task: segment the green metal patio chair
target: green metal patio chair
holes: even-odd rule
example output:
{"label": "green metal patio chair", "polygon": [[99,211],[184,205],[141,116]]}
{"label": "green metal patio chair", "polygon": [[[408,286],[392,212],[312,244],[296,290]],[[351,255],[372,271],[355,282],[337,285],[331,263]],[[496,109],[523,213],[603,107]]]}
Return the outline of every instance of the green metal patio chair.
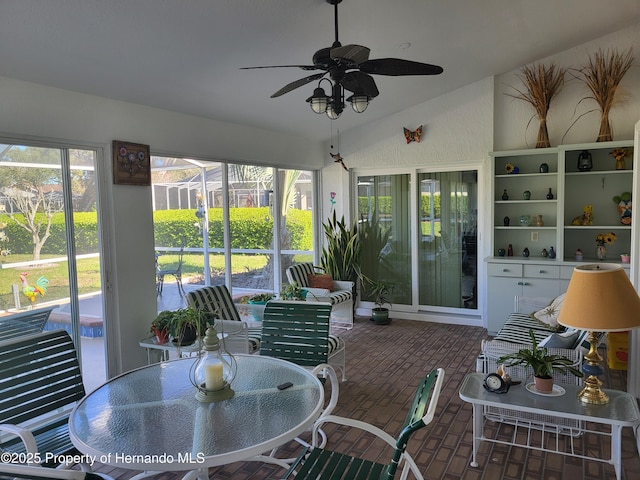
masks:
{"label": "green metal patio chair", "polygon": [[318,436],[317,432],[321,425],[330,422],[357,428],[373,434],[395,448],[390,464],[385,465],[357,458],[318,447],[311,447],[304,452],[285,474],[284,479],[295,478],[295,480],[394,480],[398,467],[402,466],[401,480],[406,479],[410,471],[419,480],[424,479],[411,455],[406,452],[406,445],[413,432],[428,425],[433,419],[445,375],[444,370],[440,368],[427,375],[418,388],[399,437],[395,439],[379,428],[365,422],[331,415],[319,418],[314,425],[312,444],[317,445]]}

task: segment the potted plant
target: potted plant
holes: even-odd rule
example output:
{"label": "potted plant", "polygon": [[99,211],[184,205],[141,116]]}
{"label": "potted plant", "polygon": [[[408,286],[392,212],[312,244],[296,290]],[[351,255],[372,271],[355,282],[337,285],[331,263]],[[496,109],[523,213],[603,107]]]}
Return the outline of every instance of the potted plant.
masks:
{"label": "potted plant", "polygon": [[188,307],[171,312],[173,314],[171,320],[171,334],[174,338],[173,340],[177,345],[184,346],[192,344],[196,339],[198,335],[203,335],[207,321],[212,322],[204,313],[202,314],[189,305]]}
{"label": "potted plant", "polygon": [[566,370],[579,377],[583,377],[583,373],[574,367],[574,362],[570,359],[561,355],[549,354],[546,348],[538,346],[533,330],[529,330],[529,334],[532,340],[532,348],[522,348],[517,352],[501,356],[498,360],[498,364],[503,364],[507,367],[522,365],[531,367],[533,370],[535,386],[536,390],[543,393],[549,393],[553,391],[553,371],[559,371],[561,372]]}
{"label": "potted plant", "polygon": [[295,282],[290,284],[284,285],[280,293],[281,298],[284,300],[293,300],[302,301],[306,300],[306,290],[301,287]]}
{"label": "potted plant", "polygon": [[155,319],[151,323],[150,331],[155,334],[156,337],[159,344],[163,344],[167,342],[169,338],[171,327],[171,323],[173,316],[173,312],[166,310],[159,313]]}
{"label": "potted plant", "polygon": [[353,297],[355,306],[356,302],[357,284],[358,280],[364,280],[361,269],[362,245],[357,223],[355,223],[349,228],[346,224],[344,217],[338,220],[334,209],[333,214],[323,226],[326,245],[322,250],[321,259],[321,268],[324,273],[329,274],[335,280],[350,281],[354,283]]}
{"label": "potted plant", "polygon": [[246,302],[250,305],[249,310],[251,314],[255,321],[262,322],[264,315],[264,305],[276,296],[272,293],[259,293],[250,296]]}
{"label": "potted plant", "polygon": [[372,320],[377,324],[389,324],[391,320],[389,318],[389,309],[383,306],[386,305],[392,306],[391,302],[389,301],[388,296],[392,293],[394,286],[393,284],[386,282],[378,281],[380,282],[374,282],[370,293],[373,295],[376,307],[372,308]]}

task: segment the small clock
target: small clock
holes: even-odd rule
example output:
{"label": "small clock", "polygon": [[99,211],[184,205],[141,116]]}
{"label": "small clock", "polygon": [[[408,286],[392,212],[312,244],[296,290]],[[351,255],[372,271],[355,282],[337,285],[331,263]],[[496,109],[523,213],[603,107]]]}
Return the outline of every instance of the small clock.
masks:
{"label": "small clock", "polygon": [[509,383],[505,381],[502,377],[495,373],[490,373],[485,377],[483,385],[486,390],[493,393],[506,393],[509,389]]}

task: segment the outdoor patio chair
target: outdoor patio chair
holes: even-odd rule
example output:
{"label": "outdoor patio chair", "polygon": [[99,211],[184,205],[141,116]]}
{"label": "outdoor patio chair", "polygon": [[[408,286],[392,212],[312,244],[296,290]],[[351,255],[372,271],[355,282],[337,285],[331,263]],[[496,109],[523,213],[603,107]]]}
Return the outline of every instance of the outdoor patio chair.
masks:
{"label": "outdoor patio chair", "polygon": [[183,295],[186,293],[182,284],[182,270],[183,264],[184,246],[179,251],[179,258],[177,267],[168,269],[160,269],[158,265],[157,276],[157,290],[158,294],[162,294],[164,279],[166,275],[171,275],[176,278],[176,282],[178,286],[179,292]]}
{"label": "outdoor patio chair", "polygon": [[296,301],[270,301],[266,304],[262,326],[261,346],[260,354],[284,359],[303,366],[312,367],[326,362],[342,372],[342,381],[346,380],[345,355],[345,342],[338,336],[330,334],[330,318],[332,307],[329,303],[316,303]]}
{"label": "outdoor patio chair", "polygon": [[426,426],[433,420],[445,375],[444,370],[440,368],[427,375],[418,388],[411,407],[399,436],[395,439],[379,428],[366,422],[332,415],[320,417],[314,424],[312,444],[317,445],[318,431],[324,423],[334,423],[356,428],[374,435],[395,449],[390,464],[384,465],[328,450],[319,446],[311,447],[301,454],[286,473],[284,479],[294,478],[298,480],[349,480],[353,479],[366,480],[393,480],[398,469],[402,467],[400,478],[405,480],[410,472],[419,480],[424,479],[411,455],[406,452],[406,445],[412,433]]}
{"label": "outdoor patio chair", "polygon": [[[55,469],[32,465],[10,464],[0,463],[0,478],[23,478],[32,480],[37,479],[49,480],[52,479],[77,480],[97,480],[110,479],[111,477],[93,473],[75,470]],[[10,474],[8,477],[3,474]]]}
{"label": "outdoor patio chair", "polygon": [[21,336],[42,332],[54,307],[29,310],[0,318],[0,340],[4,340]]}
{"label": "outdoor patio chair", "polygon": [[[218,319],[242,322],[242,317],[237,310],[230,293],[225,285],[201,287],[186,294],[186,303],[197,310],[215,314]],[[260,349],[261,343],[261,333],[260,329],[248,328],[249,353],[254,353]]]}
{"label": "outdoor patio chair", "polygon": [[311,263],[301,263],[290,266],[286,270],[286,275],[290,284],[295,284],[307,291],[306,301],[311,302],[328,302],[333,306],[331,320],[334,326],[350,329],[353,327],[353,282],[329,279],[324,288],[313,288],[310,284],[310,277],[314,276],[318,273],[317,268]]}

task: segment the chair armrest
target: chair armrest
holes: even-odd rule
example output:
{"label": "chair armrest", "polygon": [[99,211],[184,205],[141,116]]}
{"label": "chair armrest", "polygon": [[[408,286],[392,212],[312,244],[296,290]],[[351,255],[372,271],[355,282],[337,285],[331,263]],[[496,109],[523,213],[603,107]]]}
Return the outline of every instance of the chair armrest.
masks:
{"label": "chair armrest", "polygon": [[332,303],[329,296],[331,292],[327,289],[307,287],[303,287],[307,292],[306,301],[317,302],[323,302]]}
{"label": "chair armrest", "polygon": [[[0,424],[0,431],[8,432],[17,436],[21,439],[24,445],[27,452],[34,455],[38,453],[38,448],[34,437],[31,431],[26,428],[17,425],[11,424]],[[38,463],[32,462],[27,462],[31,465]]]}
{"label": "chair armrest", "polygon": [[335,280],[333,281],[334,285],[334,291],[339,291],[346,290],[350,292],[353,290],[354,282],[348,281]]}
{"label": "chair armrest", "polygon": [[347,426],[354,427],[372,434],[384,441],[392,447],[395,447],[397,440],[387,433],[379,428],[371,424],[358,420],[332,415],[326,415],[318,418],[314,424],[312,432],[313,436],[312,445],[317,446],[318,429],[325,423],[334,423]]}

